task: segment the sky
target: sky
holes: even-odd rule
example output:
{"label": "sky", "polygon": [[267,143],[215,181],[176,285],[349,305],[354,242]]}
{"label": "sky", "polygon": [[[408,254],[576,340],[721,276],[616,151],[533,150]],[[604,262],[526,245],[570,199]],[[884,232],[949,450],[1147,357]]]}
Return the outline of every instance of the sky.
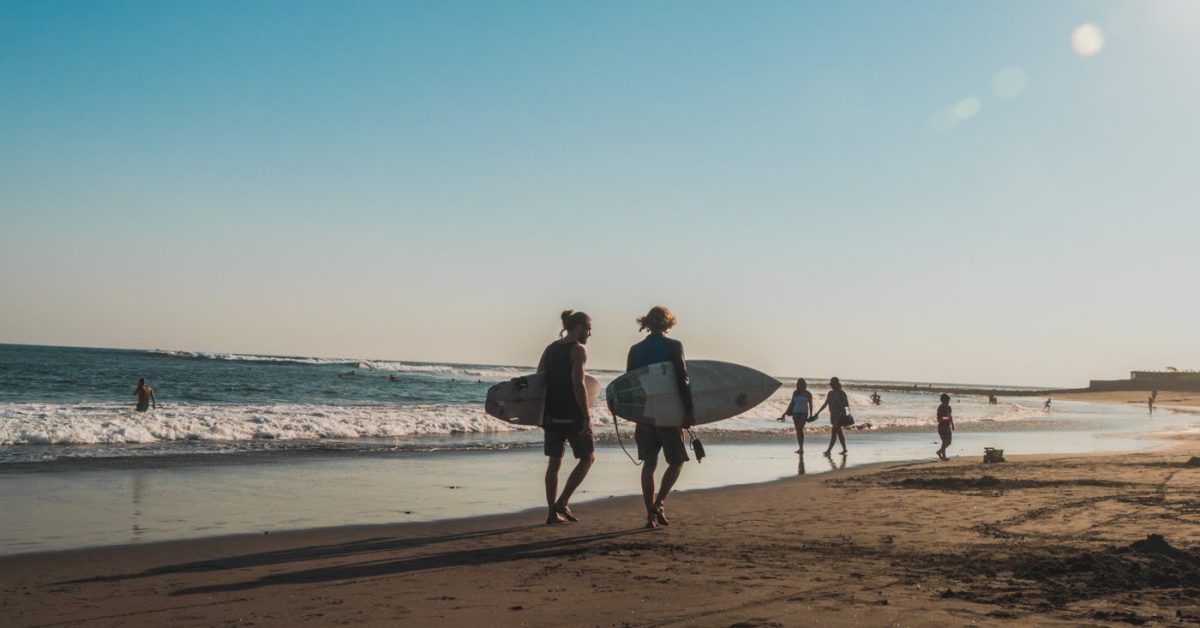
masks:
{"label": "sky", "polygon": [[153,2],[0,0],[0,342],[533,365],[568,307],[594,316],[590,365],[616,369],[639,334],[633,319],[658,303],[675,311],[688,357],[742,362],[773,374],[951,382],[1077,386],[1137,369],[1200,368],[1196,242],[1200,229],[1196,150],[1200,132],[1200,1],[648,2]]}

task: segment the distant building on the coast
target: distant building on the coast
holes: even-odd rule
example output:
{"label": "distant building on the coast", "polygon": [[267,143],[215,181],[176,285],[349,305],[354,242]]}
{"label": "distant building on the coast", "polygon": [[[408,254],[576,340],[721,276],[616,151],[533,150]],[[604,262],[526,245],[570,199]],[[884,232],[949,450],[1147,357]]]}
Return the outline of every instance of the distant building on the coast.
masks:
{"label": "distant building on the coast", "polygon": [[1128,380],[1090,380],[1089,389],[1099,391],[1134,390],[1200,391],[1200,371],[1181,371],[1170,366],[1166,371],[1132,371]]}

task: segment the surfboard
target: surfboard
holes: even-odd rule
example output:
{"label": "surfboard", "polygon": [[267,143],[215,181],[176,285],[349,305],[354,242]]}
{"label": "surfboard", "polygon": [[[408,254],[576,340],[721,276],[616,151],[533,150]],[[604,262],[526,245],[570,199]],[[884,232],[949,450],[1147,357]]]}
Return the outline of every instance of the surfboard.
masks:
{"label": "surfboard", "polygon": [[[488,390],[485,402],[485,412],[491,416],[512,424],[538,426],[542,425],[546,391],[544,374],[531,374],[494,385]],[[603,387],[597,379],[589,375],[585,375],[585,385],[589,407],[596,403]]]}
{"label": "surfboard", "polygon": [[[726,362],[703,360],[688,360],[687,368],[691,383],[694,419],[697,425],[722,420],[742,414],[769,398],[783,384],[773,378],[752,368]],[[631,421],[663,427],[676,427],[682,424],[684,409],[676,387],[674,364],[663,362],[630,371],[619,377],[608,385],[606,393],[608,407],[614,415]]]}

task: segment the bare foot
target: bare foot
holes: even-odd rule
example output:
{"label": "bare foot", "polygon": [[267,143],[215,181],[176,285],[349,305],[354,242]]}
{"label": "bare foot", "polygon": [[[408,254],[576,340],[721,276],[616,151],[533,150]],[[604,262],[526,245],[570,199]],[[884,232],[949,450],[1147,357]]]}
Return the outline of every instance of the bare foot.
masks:
{"label": "bare foot", "polygon": [[661,505],[659,505],[656,510],[653,514],[655,519],[659,525],[664,526],[668,526],[670,523],[665,514],[665,508]]}
{"label": "bare foot", "polygon": [[577,518],[568,506],[564,504],[560,506],[556,506],[556,513],[562,516],[568,521],[572,522],[576,522],[579,520]]}
{"label": "bare foot", "polygon": [[556,512],[550,512],[545,523],[548,525],[565,524],[567,521],[561,515]]}

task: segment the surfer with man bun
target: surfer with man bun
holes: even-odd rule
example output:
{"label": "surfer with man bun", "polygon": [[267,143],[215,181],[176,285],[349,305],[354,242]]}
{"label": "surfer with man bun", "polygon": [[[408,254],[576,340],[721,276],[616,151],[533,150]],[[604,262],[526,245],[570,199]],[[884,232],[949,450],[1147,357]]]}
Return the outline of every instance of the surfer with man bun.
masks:
{"label": "surfer with man bun", "polygon": [[[546,394],[543,415],[544,453],[549,458],[545,481],[548,510],[547,525],[578,521],[569,507],[569,500],[586,476],[595,460],[595,449],[585,383],[587,354],[585,346],[591,334],[592,320],[586,313],[566,310],[561,313],[562,327],[559,339],[547,346],[539,361],[537,372],[545,374]],[[578,462],[569,476],[561,494],[557,492],[558,478],[566,443],[570,444],[573,453]]]}
{"label": "surfer with man bun", "polygon": [[[635,430],[635,440],[638,450],[638,458],[643,461],[641,477],[642,491],[647,514],[647,528],[669,525],[663,502],[680,476],[683,463],[689,460],[683,438],[683,430],[694,425],[693,403],[682,343],[676,340],[666,338],[665,334],[677,323],[676,317],[664,306],[655,306],[644,316],[636,319],[640,330],[649,332],[646,338],[631,347],[627,359],[627,371],[662,362],[673,362],[677,387],[684,410],[682,427],[660,427],[639,423]],[[655,473],[660,450],[669,465],[663,475],[657,496],[655,492]]]}

